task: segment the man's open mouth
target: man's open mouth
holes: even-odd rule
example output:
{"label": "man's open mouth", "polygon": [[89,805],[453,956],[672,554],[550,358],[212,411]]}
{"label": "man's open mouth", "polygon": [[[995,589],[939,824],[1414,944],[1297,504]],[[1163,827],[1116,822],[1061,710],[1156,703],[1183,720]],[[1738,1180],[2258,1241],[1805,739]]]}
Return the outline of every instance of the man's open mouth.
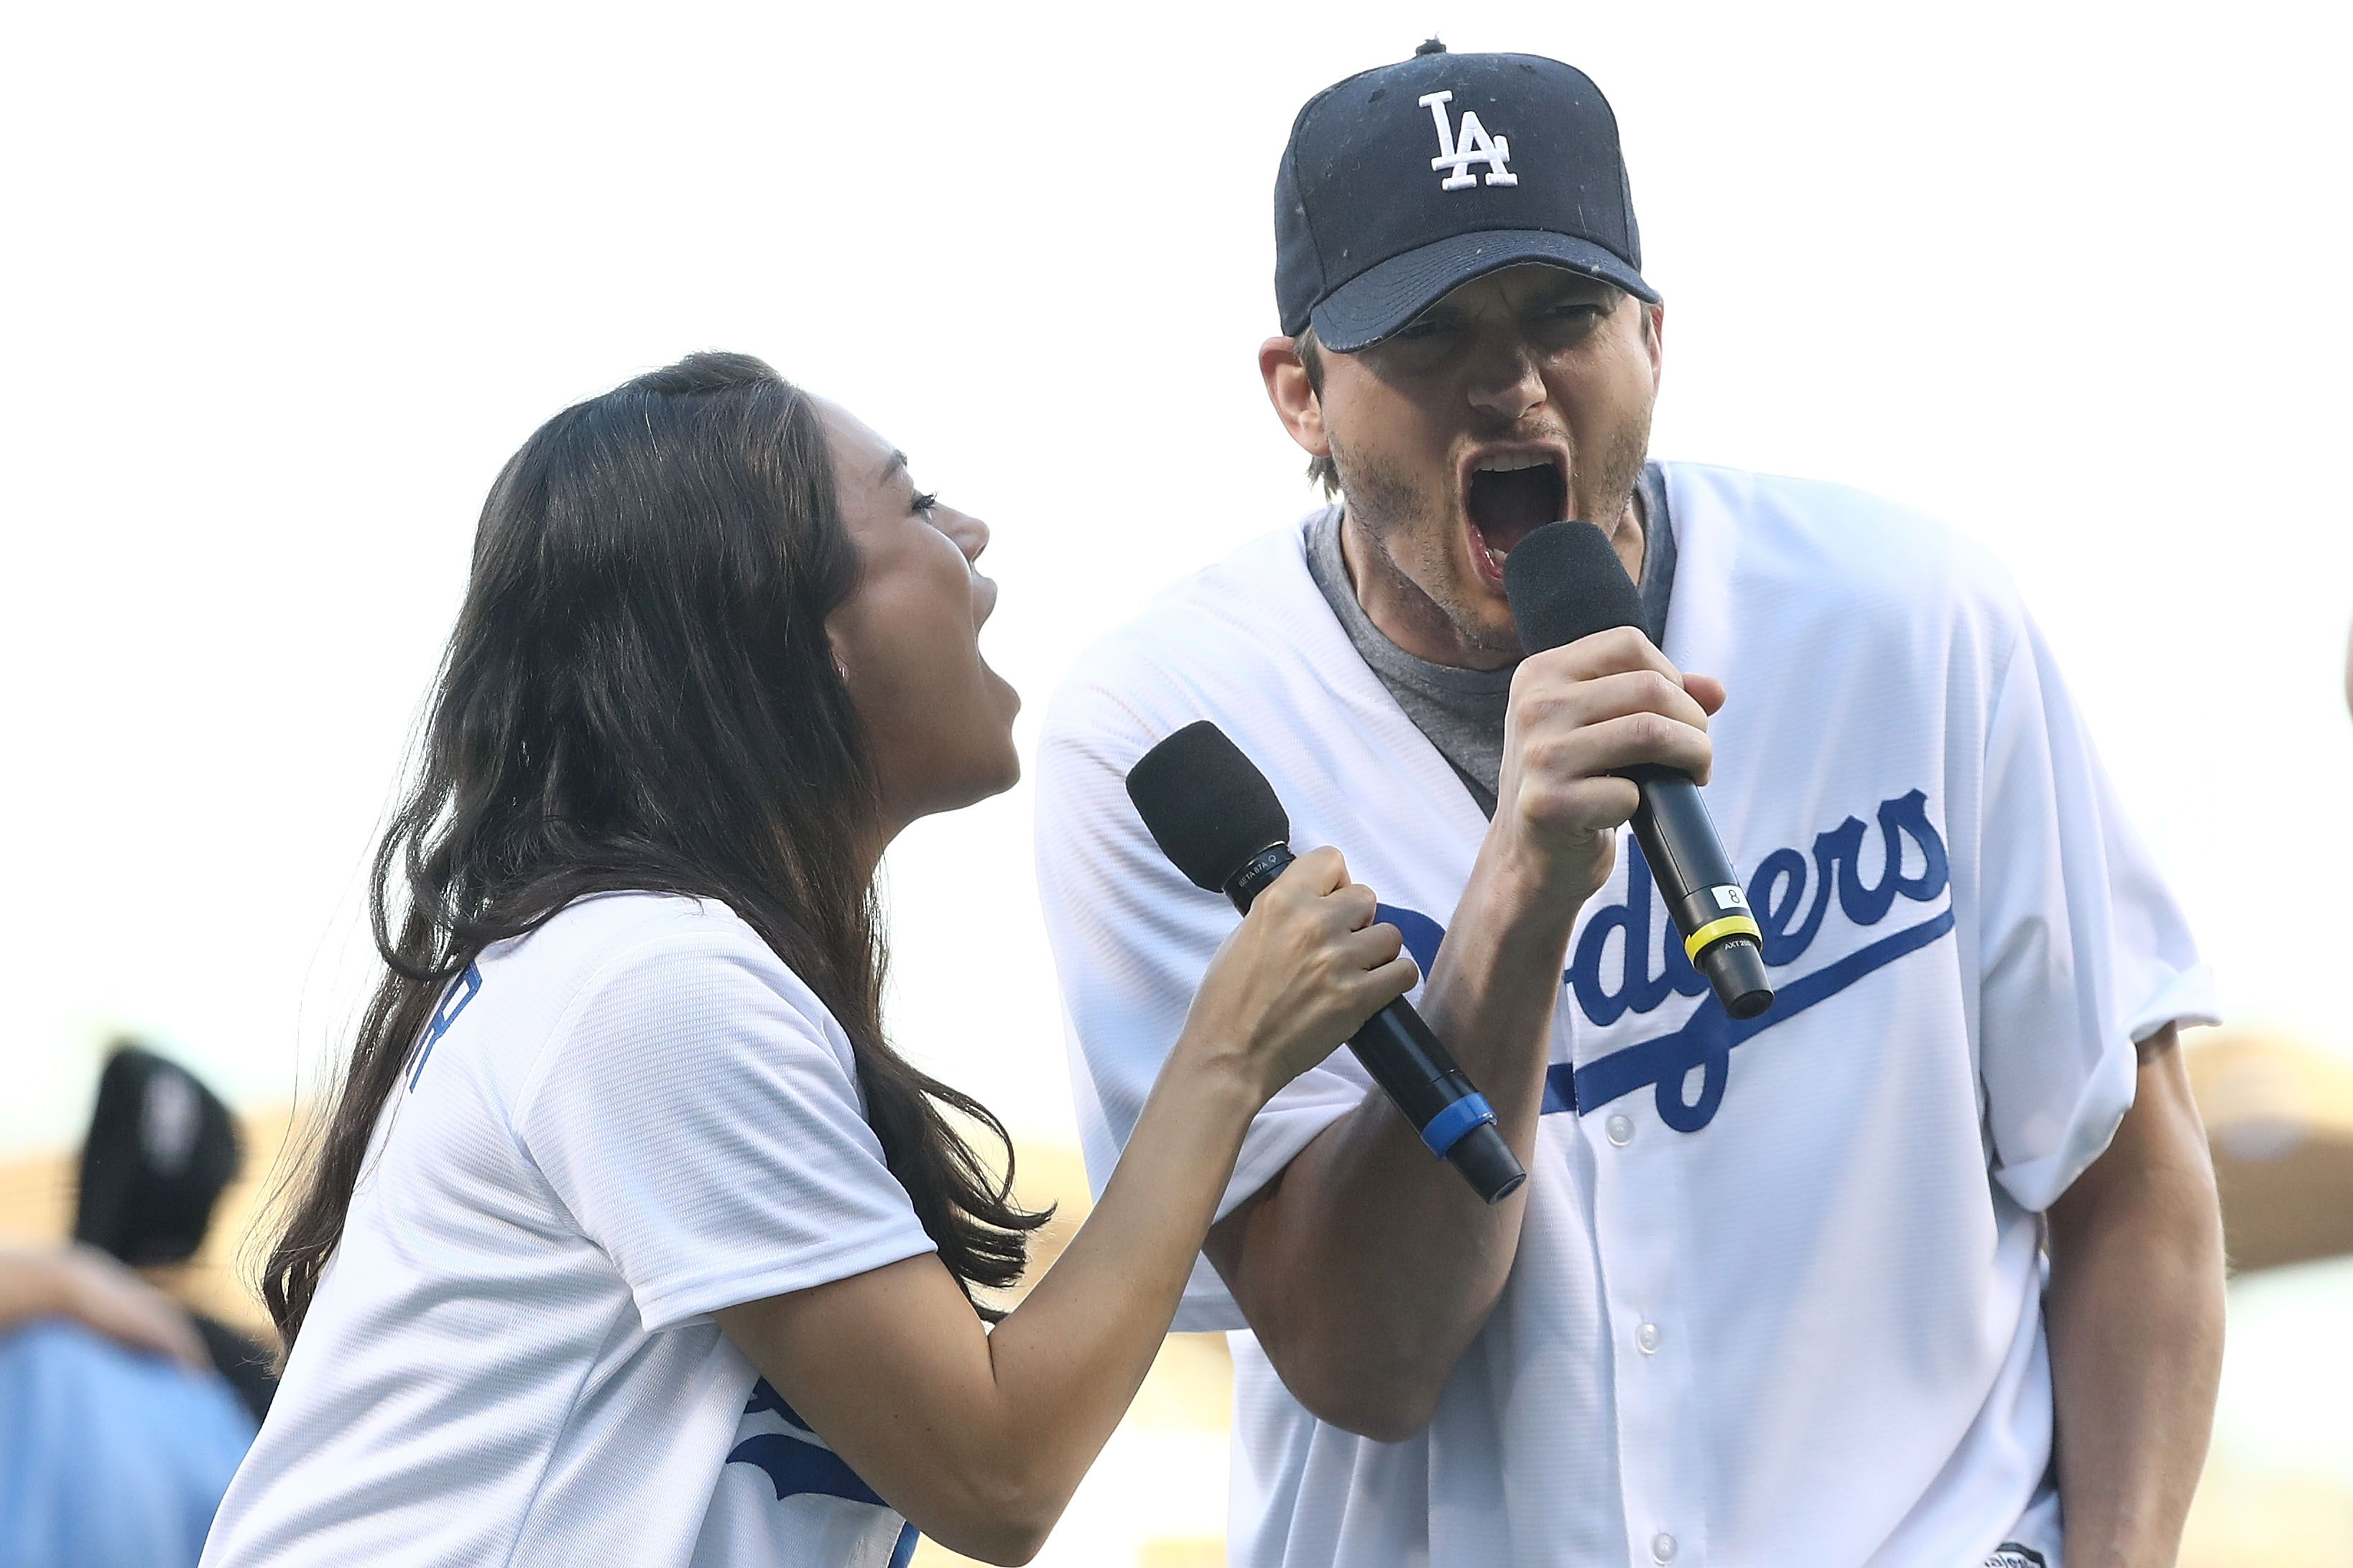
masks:
{"label": "man's open mouth", "polygon": [[1563,455],[1549,450],[1483,454],[1473,460],[1464,482],[1464,511],[1472,531],[1473,552],[1482,574],[1497,589],[1503,585],[1503,560],[1534,530],[1564,518],[1568,500]]}

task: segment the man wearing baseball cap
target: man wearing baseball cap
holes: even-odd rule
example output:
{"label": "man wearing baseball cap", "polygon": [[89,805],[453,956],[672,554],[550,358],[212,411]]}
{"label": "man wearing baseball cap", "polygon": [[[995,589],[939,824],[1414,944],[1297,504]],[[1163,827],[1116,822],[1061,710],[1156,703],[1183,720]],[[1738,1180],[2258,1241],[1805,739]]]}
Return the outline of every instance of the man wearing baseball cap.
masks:
{"label": "man wearing baseball cap", "polygon": [[[1138,756],[1186,723],[1213,719],[1266,773],[1291,813],[1294,844],[1340,846],[1423,967],[1415,1004],[1481,1089],[1530,1176],[1518,1194],[1484,1207],[1342,1052],[1277,1096],[1253,1124],[1178,1327],[1238,1331],[1233,1562],[1354,1565],[2170,1563],[2202,1455],[2220,1360],[2221,1262],[2212,1178],[2174,1038],[2214,1016],[2211,984],[2176,908],[2126,822],[2048,649],[2000,565],[1936,522],[1851,489],[1647,458],[1665,312],[1647,280],[1613,111],[1590,79],[1556,60],[1425,48],[1321,92],[1298,115],[1276,176],[1278,336],[1260,351],[1271,402],[1336,502],[1177,585],[1087,656],[1055,700],[1040,750],[1039,854],[1092,1168],[1106,1174],[1232,911],[1163,860],[1122,788]],[[1642,763],[1697,777],[1756,920],[1778,999],[1759,1018],[1731,1021],[1694,971],[1626,825]],[[1504,589],[1503,563],[1533,529],[1566,517],[1600,524],[1637,586],[1645,623],[1525,656]]]}

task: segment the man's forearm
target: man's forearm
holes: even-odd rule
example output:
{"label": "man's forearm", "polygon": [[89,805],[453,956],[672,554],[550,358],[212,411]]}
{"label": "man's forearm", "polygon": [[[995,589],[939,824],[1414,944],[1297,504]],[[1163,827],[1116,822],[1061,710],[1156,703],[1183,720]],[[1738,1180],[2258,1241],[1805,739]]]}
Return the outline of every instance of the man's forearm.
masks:
{"label": "man's forearm", "polygon": [[2180,1058],[2168,1029],[2145,1046],[2136,1103],[2105,1154],[2051,1208],[2051,1279],[2045,1304],[2055,1399],[2060,1481],[2069,1568],[2164,1568],[2176,1561],[2182,1526],[2205,1455],[2220,1371],[2223,1326],[2222,1239],[2211,1167]]}
{"label": "man's forearm", "polygon": [[[1495,1304],[1514,1256],[1525,1198],[1516,1195],[1489,1208],[1429,1150],[1377,1091],[1305,1148],[1262,1198],[1220,1223],[1208,1248],[1288,1387],[1322,1419],[1373,1437],[1396,1441],[1425,1426],[1447,1376]],[[1420,1011],[1495,1110],[1499,1128],[1524,1162],[1531,1163],[1566,943],[1581,899],[1531,874],[1491,835],[1425,988]]]}

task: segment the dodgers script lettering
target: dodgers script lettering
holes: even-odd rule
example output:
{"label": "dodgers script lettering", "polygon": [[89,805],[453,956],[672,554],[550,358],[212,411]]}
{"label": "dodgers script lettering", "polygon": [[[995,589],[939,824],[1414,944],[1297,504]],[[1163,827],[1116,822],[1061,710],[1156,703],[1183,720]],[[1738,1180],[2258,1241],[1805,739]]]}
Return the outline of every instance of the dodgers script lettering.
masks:
{"label": "dodgers script lettering", "polygon": [[[1954,915],[1948,907],[1777,988],[1775,1004],[1757,1018],[1736,1022],[1711,1000],[1703,1002],[1680,1026],[1581,1066],[1556,1064],[1548,1070],[1544,1111],[1587,1113],[1643,1088],[1652,1089],[1661,1120],[1677,1131],[1696,1132],[1713,1121],[1727,1084],[1731,1049],[1951,931]],[[1876,811],[1879,870],[1868,884],[1862,861],[1870,826],[1853,816],[1815,837],[1810,857],[1789,847],[1763,857],[1745,892],[1762,933],[1764,960],[1775,968],[1795,964],[1816,942],[1833,903],[1852,926],[1869,929],[1884,921],[1898,899],[1925,905],[1942,900],[1950,883],[1947,847],[1929,816],[1926,794],[1916,789],[1881,803]],[[1630,834],[1622,844],[1628,869],[1624,900],[1596,910],[1580,933],[1564,981],[1581,1015],[1599,1028],[1659,1009],[1670,996],[1702,997],[1708,990],[1657,904],[1651,874]],[[1378,917],[1398,926],[1425,975],[1434,965],[1445,930],[1419,911],[1383,904]],[[1695,1075],[1697,1096],[1685,1098]]]}

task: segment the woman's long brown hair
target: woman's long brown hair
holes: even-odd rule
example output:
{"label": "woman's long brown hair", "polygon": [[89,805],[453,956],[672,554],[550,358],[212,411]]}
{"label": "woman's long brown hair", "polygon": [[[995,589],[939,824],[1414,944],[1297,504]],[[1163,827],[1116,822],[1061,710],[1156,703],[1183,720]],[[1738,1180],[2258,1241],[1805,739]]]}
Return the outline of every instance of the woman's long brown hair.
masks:
{"label": "woman's long brown hair", "polygon": [[[293,1179],[260,1289],[290,1349],[340,1238],[374,1130],[445,987],[490,943],[530,932],[575,899],[605,890],[649,890],[714,898],[741,916],[827,1005],[851,1041],[869,1121],[942,1259],[968,1292],[1010,1285],[1025,1267],[1028,1234],[1046,1219],[1012,1203],[1009,1140],[989,1111],[909,1065],[886,1043],[880,1017],[884,956],[871,879],[857,847],[873,842],[877,793],[857,716],[826,637],[825,617],[854,592],[860,563],[841,521],[823,432],[808,397],[750,356],[701,353],[562,412],[533,435],[498,477],[479,522],[469,589],[439,673],[416,774],[375,854],[369,900],[383,973],[304,1166]],[[947,1109],[978,1123],[1005,1147],[1002,1178],[948,1122]]]}

